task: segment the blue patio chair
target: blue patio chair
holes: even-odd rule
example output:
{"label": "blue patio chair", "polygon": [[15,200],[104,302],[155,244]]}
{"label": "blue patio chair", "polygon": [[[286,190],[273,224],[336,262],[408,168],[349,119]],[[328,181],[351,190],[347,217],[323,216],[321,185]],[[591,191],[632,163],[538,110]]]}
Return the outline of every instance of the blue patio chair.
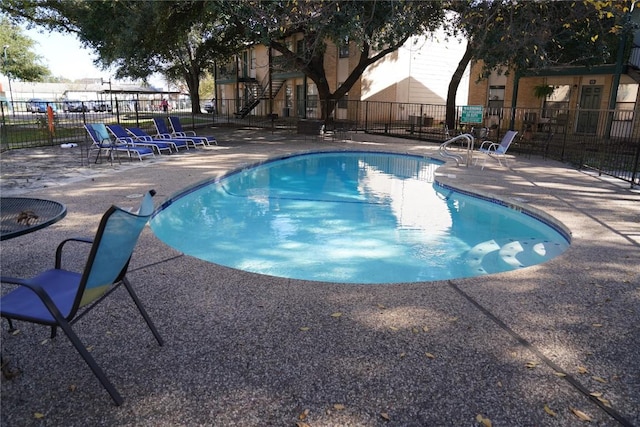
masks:
{"label": "blue patio chair", "polygon": [[105,126],[111,134],[115,137],[117,143],[128,143],[137,146],[143,146],[148,147],[156,151],[160,156],[163,151],[168,151],[170,154],[172,150],[172,146],[166,142],[141,139],[130,133],[123,127],[117,124],[110,124]]}
{"label": "blue patio chair", "polygon": [[169,116],[168,119],[170,125],[173,131],[172,133],[177,136],[181,136],[185,137],[194,138],[199,141],[202,145],[210,145],[211,142],[217,145],[217,139],[213,136],[198,136],[194,131],[190,131],[184,130],[181,124],[179,117],[175,116]]}
{"label": "blue patio chair", "polygon": [[[134,248],[142,231],[154,210],[153,197],[156,191],[150,190],[144,197],[137,213],[133,213],[114,206],[110,207],[103,216],[94,239],[72,238],[64,240],[58,245],[55,255],[55,267],[28,279],[1,277],[1,282],[19,286],[0,298],[0,315],[8,320],[10,330],[14,329],[12,320],[22,321],[51,326],[51,338],[55,338],[58,326],[62,329],[117,405],[122,403],[123,399],[71,327],[78,320],[120,286],[124,285],[160,346],[164,345],[163,341],[127,278],[126,274]],[[65,270],[62,265],[63,254],[78,248],[82,244],[91,244],[87,260],[82,273]],[[68,250],[66,244],[74,241]]]}
{"label": "blue patio chair", "polygon": [[137,146],[129,142],[123,143],[119,143],[116,141],[112,141],[109,132],[104,124],[85,124],[84,126],[88,133],[92,141],[92,148],[97,149],[98,153],[96,156],[95,163],[98,163],[99,160],[103,151],[107,151],[110,161],[113,162],[113,158],[114,152],[125,152],[131,160],[136,155],[141,162],[143,157],[150,156],[155,157],[152,148]]}
{"label": "blue patio chair", "polygon": [[179,134],[176,134],[168,128],[167,124],[163,118],[157,117],[153,118],[157,133],[157,136],[161,138],[176,139],[182,139],[186,140],[191,143],[195,148],[197,144],[198,145],[206,146],[206,142],[203,138],[205,137],[191,136],[187,136],[183,133]]}
{"label": "blue patio chair", "polygon": [[171,147],[177,152],[180,148],[184,148],[189,151],[188,141],[190,140],[183,138],[155,138],[147,133],[143,129],[136,127],[128,127],[127,130],[131,135],[141,141],[152,141],[158,144],[167,144]]}
{"label": "blue patio chair", "polygon": [[[505,161],[505,166],[507,166],[506,153],[518,133],[519,132],[510,130],[504,136],[499,144],[488,140],[484,141],[477,151],[484,156],[482,167],[483,170],[485,166],[487,158],[492,158],[498,161],[499,165],[502,166],[501,159]],[[476,157],[476,165],[478,161]]]}

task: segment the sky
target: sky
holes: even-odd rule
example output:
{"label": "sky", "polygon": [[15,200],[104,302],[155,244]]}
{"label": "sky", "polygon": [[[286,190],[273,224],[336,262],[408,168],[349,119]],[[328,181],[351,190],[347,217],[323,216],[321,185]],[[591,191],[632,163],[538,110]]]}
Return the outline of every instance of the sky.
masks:
{"label": "sky", "polygon": [[[43,31],[38,28],[28,29],[23,29],[23,34],[35,41],[33,51],[41,57],[41,63],[49,68],[53,76],[66,78],[72,80],[76,80],[86,78],[103,78],[106,82],[115,73],[108,70],[103,71],[94,65],[92,61],[98,57],[93,51],[83,48],[81,44],[74,35],[62,33]],[[153,86],[162,87],[167,84],[160,78],[154,78],[149,81]]]}

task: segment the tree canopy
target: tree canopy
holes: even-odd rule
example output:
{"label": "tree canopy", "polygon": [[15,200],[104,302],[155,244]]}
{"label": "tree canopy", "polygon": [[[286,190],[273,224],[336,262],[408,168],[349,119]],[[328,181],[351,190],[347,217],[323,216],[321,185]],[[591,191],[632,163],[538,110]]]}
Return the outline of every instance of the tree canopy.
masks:
{"label": "tree canopy", "polygon": [[608,0],[562,1],[530,1],[516,2],[508,0],[495,1],[491,0],[450,1],[448,8],[455,13],[447,26],[452,36],[463,35],[468,41],[467,49],[450,84],[447,102],[447,124],[453,127],[455,123],[455,96],[463,71],[471,61],[482,61],[483,71],[481,75],[470,77],[478,79],[485,77],[492,71],[504,72],[535,73],[554,66],[578,65],[589,66],[615,62],[620,38],[628,34],[626,18],[631,6],[631,0],[613,1]]}
{"label": "tree canopy", "polygon": [[[227,60],[253,43],[263,44],[278,52],[291,68],[302,72],[316,84],[323,107],[323,118],[329,118],[337,101],[347,94],[368,66],[399,48],[414,35],[428,34],[443,24],[451,37],[463,36],[468,40],[467,50],[451,80],[447,103],[447,123],[452,126],[456,92],[464,71],[470,61],[482,61],[485,75],[492,70],[534,70],[560,64],[589,65],[611,62],[615,58],[621,34],[625,34],[626,16],[633,0],[531,1],[496,0],[411,1],[347,1],[339,0],[309,1],[291,0],[269,1],[240,0],[233,2],[218,0],[157,1],[151,0],[91,1],[75,0],[3,0],[0,9],[16,20],[44,26],[52,30],[75,33],[84,45],[95,50],[103,67],[116,66],[116,77],[145,78],[156,72],[162,73],[171,81],[185,81],[192,99],[192,111],[199,112],[199,79],[213,69],[216,62]],[[349,76],[336,87],[331,87],[325,72],[325,56],[329,43],[339,46],[347,44],[357,50]],[[303,41],[301,46],[288,43],[292,35]]]}
{"label": "tree canopy", "polygon": [[50,75],[48,68],[40,63],[41,58],[32,51],[35,43],[32,39],[23,34],[20,28],[4,17],[0,16],[0,56],[0,61],[2,73],[12,79],[26,81],[41,81]]}
{"label": "tree canopy", "polygon": [[0,8],[17,20],[46,27],[51,30],[74,33],[86,47],[94,49],[99,57],[98,66],[115,68],[117,78],[127,77],[145,79],[154,73],[161,73],[171,81],[181,81],[187,84],[191,97],[193,113],[199,113],[199,82],[202,75],[213,68],[216,59],[225,58],[234,53],[242,41],[233,31],[238,27],[226,25],[220,2],[210,1],[155,1],[151,0],[97,1],[66,0],[62,2],[55,0],[6,0]]}
{"label": "tree canopy", "polygon": [[[330,117],[336,101],[346,95],[368,66],[401,47],[411,36],[430,32],[439,26],[444,16],[440,2],[357,1],[342,1],[336,0],[303,2],[295,0],[272,2],[228,2],[228,6],[234,10],[233,15],[242,22],[247,39],[270,47],[278,52],[296,68],[316,84],[323,109],[323,118]],[[348,77],[334,90],[330,87],[325,68],[325,54],[329,42],[339,46],[350,42],[356,47],[358,58]],[[299,34],[304,43],[301,49],[288,42],[287,38]]]}

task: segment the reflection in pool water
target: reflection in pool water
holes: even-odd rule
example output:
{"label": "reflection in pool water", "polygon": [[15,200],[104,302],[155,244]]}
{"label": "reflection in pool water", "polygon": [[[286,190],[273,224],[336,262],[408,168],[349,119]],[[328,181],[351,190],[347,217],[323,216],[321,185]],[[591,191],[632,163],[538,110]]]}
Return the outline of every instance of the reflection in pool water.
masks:
{"label": "reflection in pool water", "polygon": [[159,239],[186,254],[222,265],[258,273],[291,278],[344,283],[391,283],[429,281],[474,276],[513,270],[545,262],[563,252],[569,245],[568,240],[555,229],[532,217],[502,205],[457,192],[434,184],[434,174],[441,161],[416,156],[368,152],[329,152],[293,156],[234,172],[219,180],[187,191],[174,199],[151,220],[151,227]]}

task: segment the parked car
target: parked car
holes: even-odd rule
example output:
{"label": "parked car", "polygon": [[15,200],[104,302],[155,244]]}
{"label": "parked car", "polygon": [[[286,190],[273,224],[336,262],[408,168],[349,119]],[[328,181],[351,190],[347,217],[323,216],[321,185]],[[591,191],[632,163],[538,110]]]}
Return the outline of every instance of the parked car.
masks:
{"label": "parked car", "polygon": [[215,112],[215,100],[213,99],[204,103],[204,108],[207,113],[211,113]]}
{"label": "parked car", "polygon": [[83,101],[72,100],[74,101],[65,101],[63,105],[63,107],[64,111],[69,112],[85,112],[89,111],[89,108],[87,104],[82,102]]}
{"label": "parked car", "polygon": [[111,104],[107,102],[97,101],[93,103],[93,107],[92,108],[94,112],[112,112],[112,108]]}
{"label": "parked car", "polygon": [[57,110],[55,103],[40,99],[29,99],[27,106],[28,110],[32,113],[47,113],[47,106],[50,105],[55,113]]}

